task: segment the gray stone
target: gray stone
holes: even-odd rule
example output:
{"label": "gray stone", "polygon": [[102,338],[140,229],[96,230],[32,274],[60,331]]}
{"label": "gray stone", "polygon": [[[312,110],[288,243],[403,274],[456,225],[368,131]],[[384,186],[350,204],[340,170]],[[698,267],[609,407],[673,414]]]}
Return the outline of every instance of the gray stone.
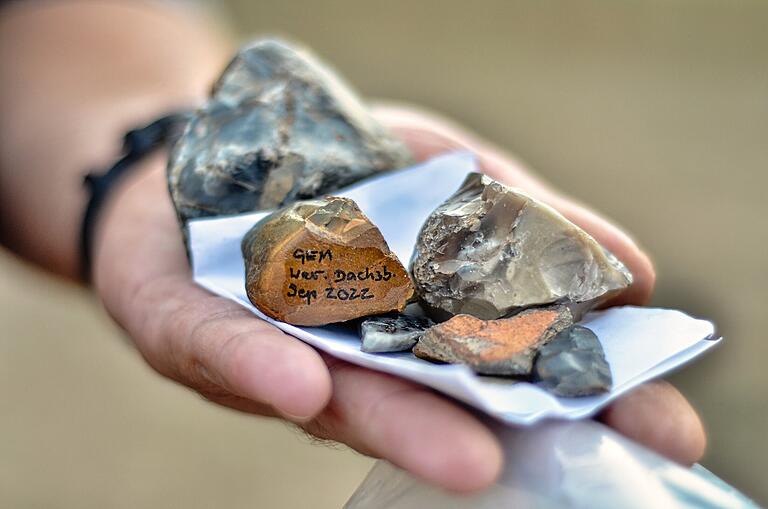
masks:
{"label": "gray stone", "polygon": [[499,318],[529,307],[555,303],[586,303],[582,310],[600,302],[628,287],[633,277],[626,267],[589,235],[550,207],[517,189],[509,187],[477,173],[469,175],[458,191],[434,211],[422,227],[411,262],[411,268],[417,291],[426,304],[439,313],[450,315],[464,313],[485,319]]}
{"label": "gray stone", "polygon": [[181,222],[191,218],[232,214],[276,208],[294,201],[323,195],[373,175],[406,166],[412,161],[406,148],[372,117],[361,102],[340,78],[308,52],[275,40],[262,40],[243,47],[214,86],[210,100],[195,113],[172,152],[168,169],[169,188]]}
{"label": "gray stone", "polygon": [[362,322],[360,327],[361,333],[361,351],[375,353],[409,351],[415,345],[426,329],[434,325],[433,321],[428,318],[400,314],[369,317]]}
{"label": "gray stone", "polygon": [[535,361],[533,371],[533,379],[546,389],[559,396],[568,397],[590,396],[609,391],[612,385],[612,375],[601,344],[594,332],[583,326],[574,325],[557,334],[552,340],[539,349],[539,354]]}

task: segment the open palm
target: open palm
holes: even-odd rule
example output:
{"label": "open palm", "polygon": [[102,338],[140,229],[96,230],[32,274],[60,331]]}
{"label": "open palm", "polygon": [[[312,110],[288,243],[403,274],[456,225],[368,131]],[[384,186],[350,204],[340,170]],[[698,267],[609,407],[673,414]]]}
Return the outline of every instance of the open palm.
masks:
{"label": "open palm", "polygon": [[[95,286],[107,310],[132,338],[144,358],[156,371],[197,391],[211,401],[245,412],[288,419],[318,438],[340,441],[363,453],[387,459],[429,481],[460,492],[487,487],[501,471],[502,451],[493,434],[469,410],[423,386],[333,359],[263,321],[235,303],[207,292],[193,283],[176,219],[166,188],[162,155],[147,160],[145,171],[123,187],[106,212],[101,223],[95,259]],[[654,273],[649,260],[626,234],[586,208],[562,196],[529,174],[519,163],[442,119],[406,108],[378,107],[375,115],[408,144],[419,160],[457,148],[468,148],[478,155],[483,171],[498,180],[521,187],[561,211],[615,253],[635,274],[635,284],[612,303],[646,303],[653,289]],[[681,462],[694,462],[704,451],[704,433],[696,414],[678,392],[665,383],[651,383],[624,397],[601,416],[605,423]]]}

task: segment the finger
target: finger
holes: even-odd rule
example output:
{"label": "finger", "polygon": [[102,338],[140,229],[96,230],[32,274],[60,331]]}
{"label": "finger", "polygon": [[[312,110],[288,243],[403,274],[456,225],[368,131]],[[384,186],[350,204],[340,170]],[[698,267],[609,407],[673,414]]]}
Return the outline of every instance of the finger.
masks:
{"label": "finger", "polygon": [[407,107],[388,104],[380,104],[373,107],[373,115],[404,142],[417,160],[422,161],[442,153],[459,150],[469,150],[477,156],[484,172],[496,180],[520,187],[544,200],[555,194],[552,190],[532,173],[519,161],[492,146],[448,119],[415,107]]}
{"label": "finger", "polygon": [[374,115],[405,142],[418,160],[423,160],[441,153],[457,150],[470,150],[476,155],[483,172],[497,180],[523,189],[535,197],[551,205],[573,222],[588,232],[611,251],[627,266],[634,276],[634,281],[630,288],[608,303],[612,305],[627,304],[644,304],[649,301],[655,284],[655,272],[651,261],[632,238],[612,223],[584,206],[562,195],[528,171],[522,163],[447,120],[422,110],[390,105],[380,105],[374,108]]}
{"label": "finger", "polygon": [[706,447],[706,435],[702,424],[696,412],[683,396],[671,385],[661,380],[644,384],[615,403],[600,415],[600,420],[628,437],[641,443],[665,456],[685,465],[689,465],[701,459]]}
{"label": "finger", "polygon": [[147,359],[158,371],[200,391],[212,399],[228,401],[227,394],[272,407],[283,416],[296,422],[306,421],[320,412],[330,399],[331,387],[330,376],[324,362],[314,349],[300,341],[289,336],[266,322],[255,318],[253,314],[238,305],[223,298],[212,296],[183,277],[162,280],[141,292],[139,296],[145,308],[153,310],[147,316],[163,317],[160,324],[152,318],[136,333],[137,343]]}
{"label": "finger", "polygon": [[331,361],[334,395],[327,409],[305,429],[318,436],[341,441],[362,452],[384,458],[427,481],[455,491],[465,492],[489,487],[500,475],[503,460],[501,447],[494,435],[472,415],[454,403],[436,395],[426,388],[385,374],[371,371],[339,361]]}

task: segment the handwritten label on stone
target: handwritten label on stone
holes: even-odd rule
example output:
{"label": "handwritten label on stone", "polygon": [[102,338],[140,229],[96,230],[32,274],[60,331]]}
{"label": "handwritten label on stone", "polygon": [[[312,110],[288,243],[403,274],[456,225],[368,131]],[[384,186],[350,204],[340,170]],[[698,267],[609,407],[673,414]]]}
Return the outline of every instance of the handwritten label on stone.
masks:
{"label": "handwritten label on stone", "polygon": [[295,248],[293,256],[286,264],[288,283],[285,295],[288,299],[297,298],[310,306],[320,300],[337,300],[341,302],[352,302],[358,300],[368,300],[377,298],[372,289],[376,288],[380,282],[387,283],[396,277],[385,262],[377,265],[367,266],[361,269],[357,266],[350,266],[349,261],[339,257],[338,252],[334,263],[333,249]]}
{"label": "handwritten label on stone", "polygon": [[378,230],[362,213],[352,200],[332,197],[326,199],[300,202],[279,210],[259,222],[244,238],[242,247],[246,266],[246,285],[249,298],[262,312],[274,318],[297,325],[320,325],[344,321],[370,315],[402,310],[413,293],[412,283],[405,269],[389,248]]}

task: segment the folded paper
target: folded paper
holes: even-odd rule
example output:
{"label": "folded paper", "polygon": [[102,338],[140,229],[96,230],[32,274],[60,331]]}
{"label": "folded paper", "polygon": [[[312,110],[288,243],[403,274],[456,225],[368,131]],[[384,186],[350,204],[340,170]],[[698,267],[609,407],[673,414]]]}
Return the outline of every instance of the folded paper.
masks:
{"label": "folded paper", "polygon": [[[718,344],[713,323],[693,318],[680,311],[653,308],[623,307],[589,313],[580,323],[595,332],[602,345],[613,375],[613,390],[600,396],[573,398],[557,397],[533,384],[500,377],[477,376],[467,366],[434,364],[416,357],[410,352],[380,354],[361,352],[359,334],[356,329],[342,324],[322,327],[298,327],[268,318],[255,309],[246,296],[244,266],[240,245],[243,236],[266,212],[193,220],[189,222],[189,236],[194,278],[197,283],[216,294],[234,301],[286,332],[329,354],[354,364],[385,372],[418,382],[459,400],[505,422],[524,425],[546,418],[578,419],[592,415],[617,397],[644,382],[662,375],[684,364]],[[474,156],[463,152],[440,156],[415,167],[382,175],[335,194],[353,199],[380,230],[392,250],[405,265],[410,259],[419,229],[431,212],[461,185],[468,173],[478,170]]]}

